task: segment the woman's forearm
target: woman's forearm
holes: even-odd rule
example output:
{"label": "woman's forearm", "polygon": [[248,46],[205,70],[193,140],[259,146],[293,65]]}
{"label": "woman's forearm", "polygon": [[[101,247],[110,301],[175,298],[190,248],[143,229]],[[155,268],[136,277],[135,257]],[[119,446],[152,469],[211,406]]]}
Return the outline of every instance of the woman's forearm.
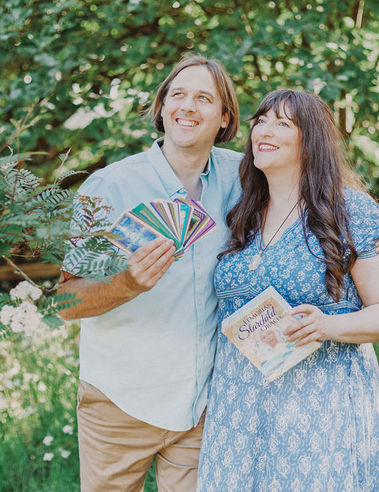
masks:
{"label": "woman's forearm", "polygon": [[322,312],[318,307],[312,305],[304,304],[291,309],[291,314],[296,316],[297,319],[290,319],[284,333],[288,338],[289,341],[295,341],[300,346],[313,341],[317,341],[332,340],[344,343],[366,343],[379,341],[379,304],[372,304],[359,311],[344,314],[328,315]]}
{"label": "woman's forearm", "polygon": [[326,324],[326,339],[329,339],[341,342],[350,343],[356,343],[379,342],[379,305],[375,304],[364,308],[359,311],[350,313],[333,315],[327,317]]}

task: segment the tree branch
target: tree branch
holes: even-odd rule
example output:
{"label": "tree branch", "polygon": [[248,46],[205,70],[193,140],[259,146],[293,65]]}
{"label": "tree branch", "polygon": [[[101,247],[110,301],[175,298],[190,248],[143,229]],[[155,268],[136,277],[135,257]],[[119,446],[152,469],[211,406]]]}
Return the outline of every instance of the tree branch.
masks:
{"label": "tree branch", "polygon": [[22,277],[22,278],[30,283],[34,286],[38,288],[40,288],[37,284],[20,269],[11,259],[3,255],[2,254],[2,258],[14,269],[15,273],[16,273]]}
{"label": "tree branch", "polygon": [[364,7],[365,0],[359,0],[359,1],[356,18],[355,21],[355,27],[359,29],[361,28],[362,24],[363,15]]}

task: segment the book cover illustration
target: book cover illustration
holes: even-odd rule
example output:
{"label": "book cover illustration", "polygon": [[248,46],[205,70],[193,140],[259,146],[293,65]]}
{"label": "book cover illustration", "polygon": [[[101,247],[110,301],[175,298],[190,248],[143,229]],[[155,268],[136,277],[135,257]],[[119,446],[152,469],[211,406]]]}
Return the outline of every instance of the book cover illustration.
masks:
{"label": "book cover illustration", "polygon": [[230,316],[224,319],[222,323],[222,333],[261,371],[268,381],[272,381],[294,366],[322,346],[319,342],[312,342],[298,348],[294,342],[288,342],[283,334],[289,319],[289,312],[291,307],[285,300],[274,288],[270,286]]}
{"label": "book cover illustration", "polygon": [[215,221],[211,218],[201,204],[194,200],[176,199],[172,201],[158,199],[148,203],[141,203],[131,210],[121,214],[108,231],[107,239],[120,248],[130,254],[151,240],[163,236],[173,241],[176,249],[174,256],[178,259],[183,255],[186,248],[203,237],[216,227]]}

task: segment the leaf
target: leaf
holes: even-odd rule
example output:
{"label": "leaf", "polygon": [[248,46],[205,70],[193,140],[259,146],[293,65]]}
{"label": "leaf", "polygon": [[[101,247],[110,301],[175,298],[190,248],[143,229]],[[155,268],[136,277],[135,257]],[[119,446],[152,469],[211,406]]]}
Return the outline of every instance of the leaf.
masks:
{"label": "leaf", "polygon": [[48,314],[43,316],[42,321],[46,324],[51,328],[58,328],[64,324],[63,320],[57,316],[56,316],[52,314]]}

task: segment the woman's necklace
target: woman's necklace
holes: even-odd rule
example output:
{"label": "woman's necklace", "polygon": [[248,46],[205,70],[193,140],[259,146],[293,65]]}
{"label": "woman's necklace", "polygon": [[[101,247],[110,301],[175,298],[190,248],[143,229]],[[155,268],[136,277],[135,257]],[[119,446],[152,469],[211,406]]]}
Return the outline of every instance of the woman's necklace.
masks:
{"label": "woman's necklace", "polygon": [[295,203],[295,204],[287,215],[274,233],[264,248],[262,247],[262,243],[263,231],[267,214],[265,214],[264,222],[263,222],[260,240],[259,251],[258,253],[254,255],[250,262],[249,266],[249,270],[252,271],[257,269],[260,264],[262,260],[262,255],[271,243],[281,228],[285,223],[294,210],[298,204],[298,202]]}

